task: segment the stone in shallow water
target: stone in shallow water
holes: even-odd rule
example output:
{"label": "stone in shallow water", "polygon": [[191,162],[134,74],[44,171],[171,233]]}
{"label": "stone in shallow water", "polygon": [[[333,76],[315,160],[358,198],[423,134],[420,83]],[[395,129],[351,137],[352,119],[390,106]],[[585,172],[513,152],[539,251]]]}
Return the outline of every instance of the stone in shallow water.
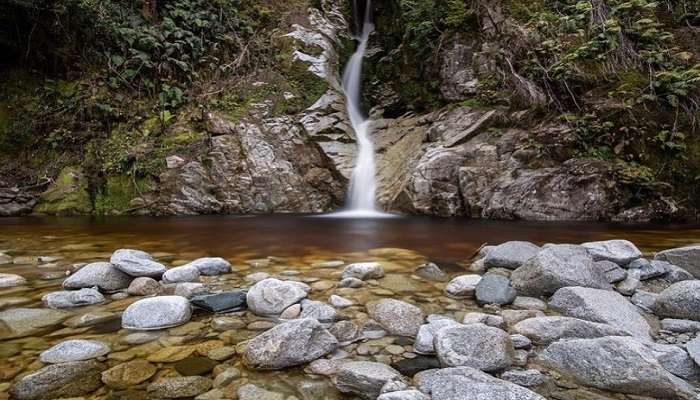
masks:
{"label": "stone in shallow water", "polygon": [[201,275],[212,276],[230,273],[231,271],[231,264],[226,260],[222,258],[218,257],[205,257],[194,260],[184,266],[192,266],[198,269]]}
{"label": "stone in shallow water", "polygon": [[414,351],[420,354],[434,354],[435,351],[434,346],[434,335],[441,329],[450,326],[459,326],[459,323],[449,318],[440,318],[438,319],[430,320],[428,324],[421,325],[417,334],[414,344]]}
{"label": "stone in shallow water", "polygon": [[700,321],[700,280],[692,280],[678,282],[673,284],[659,294],[654,305],[654,309],[657,315],[665,317],[688,319]]}
{"label": "stone in shallow water", "polygon": [[502,400],[547,400],[542,396],[527,389],[504,380],[498,379],[484,372],[468,367],[456,367],[452,368],[435,369],[421,372],[415,376],[414,381],[419,390],[429,396],[434,400],[463,400],[467,399]]}
{"label": "stone in shallow water", "polygon": [[550,300],[550,305],[565,315],[590,321],[605,323],[622,330],[632,335],[645,340],[650,340],[651,328],[643,316],[638,312],[637,308],[621,295],[612,291],[579,287],[567,287],[558,290]]}
{"label": "stone in shallow water", "polygon": [[582,245],[593,257],[595,261],[608,260],[624,266],[637,259],[643,256],[642,255],[641,251],[632,243],[626,240],[609,240],[607,241],[603,241],[583,243]]}
{"label": "stone in shallow water", "polygon": [[119,249],[113,253],[110,259],[110,263],[114,265],[118,269],[123,272],[134,277],[139,277],[143,276],[155,278],[161,277],[166,271],[166,267],[163,265],[155,261],[151,255],[143,251],[130,249]]}
{"label": "stone in shallow water", "polygon": [[165,363],[174,362],[180,361],[188,357],[193,354],[196,350],[196,346],[173,346],[169,347],[166,347],[148,355],[147,360],[151,362]]}
{"label": "stone in shallow water", "polygon": [[211,379],[199,376],[189,376],[185,377],[175,377],[163,378],[149,385],[147,389],[150,395],[157,398],[174,398],[193,397],[205,392],[212,387],[212,383]]}
{"label": "stone in shallow water", "polygon": [[190,320],[192,313],[191,307],[189,302],[186,298],[179,296],[161,296],[138,300],[130,305],[124,312],[122,316],[122,326],[127,329],[142,330],[154,330],[172,327],[184,324]]}
{"label": "stone in shallow water", "polygon": [[172,283],[195,282],[199,282],[200,276],[200,272],[196,267],[192,266],[182,266],[169,269],[163,273],[162,278],[163,283],[167,284]]}
{"label": "stone in shallow water", "polygon": [[64,325],[69,327],[76,328],[86,327],[99,325],[109,323],[120,319],[120,314],[104,311],[96,311],[94,312],[90,312],[70,318],[70,319],[64,322]]}
{"label": "stone in shallow water", "polygon": [[23,285],[27,283],[27,280],[23,277],[19,275],[13,274],[4,273],[0,273],[0,288],[5,288]]}
{"label": "stone in shallow water", "polygon": [[412,377],[419,372],[427,370],[441,367],[440,362],[437,357],[420,355],[413,358],[404,358],[390,365],[405,376]]}
{"label": "stone in shallow water", "polygon": [[349,278],[345,278],[341,280],[338,284],[338,288],[358,288],[362,286],[363,286],[363,281],[359,279],[350,277]]}
{"label": "stone in shallow water", "polygon": [[338,369],[335,383],[338,390],[344,393],[352,393],[366,399],[374,399],[378,397],[383,386],[389,381],[401,377],[400,373],[387,365],[375,362],[361,361],[355,361],[342,364]]}
{"label": "stone in shallow water", "polygon": [[336,295],[331,295],[329,298],[329,302],[333,307],[341,309],[349,307],[353,305],[354,305],[353,301],[343,297]]}
{"label": "stone in shallow water", "polygon": [[173,294],[179,296],[190,298],[198,294],[202,294],[208,292],[204,284],[196,282],[184,282],[176,284]]}
{"label": "stone in shallow water", "polygon": [[10,391],[11,396],[18,400],[48,399],[81,396],[86,395],[101,387],[100,372],[105,368],[95,360],[89,360],[50,365],[23,377],[20,381],[15,384]]}
{"label": "stone in shallow water", "polygon": [[521,294],[541,296],[550,295],[562,287],[577,286],[607,289],[611,287],[604,273],[594,265],[593,259],[584,247],[572,245],[547,245],[535,255],[512,273],[511,278],[513,287]]}
{"label": "stone in shallow water", "polygon": [[239,311],[245,309],[246,305],[246,293],[241,290],[232,290],[234,291],[211,294],[203,294],[192,297],[191,302],[196,306],[212,312],[220,313],[223,312]]}
{"label": "stone in shallow water", "polygon": [[514,347],[509,335],[505,331],[482,324],[471,324],[461,326],[447,327],[436,332],[434,341],[436,353],[443,367],[466,366],[485,371],[492,371],[506,368],[513,364],[514,354]]}
{"label": "stone in shallow water", "polygon": [[206,357],[190,356],[175,363],[174,367],[177,372],[184,376],[191,376],[209,374],[218,364],[217,362]]}
{"label": "stone in shallow water", "polygon": [[342,274],[342,279],[349,278],[356,278],[361,280],[376,279],[382,278],[384,275],[384,270],[381,264],[376,262],[367,262],[363,263],[356,263],[346,266]]}
{"label": "stone in shallow water", "polygon": [[594,339],[579,339],[554,342],[539,357],[542,362],[560,372],[570,376],[585,385],[617,392],[664,398],[685,399],[695,399],[692,386],[664,369],[648,346],[631,337],[606,337]]}
{"label": "stone in shallow water", "polygon": [[55,309],[62,309],[78,307],[103,303],[105,301],[104,297],[98,290],[86,288],[74,291],[66,291],[52,292],[47,294],[42,297],[42,301],[47,307]]}
{"label": "stone in shallow water", "polygon": [[317,359],[335,350],[338,345],[337,339],[325,329],[321,325],[317,320],[308,318],[288,321],[277,326],[249,340],[245,345],[243,356],[243,362],[251,368],[262,369],[278,369],[303,364]]}
{"label": "stone in shallow water", "polygon": [[157,371],[156,367],[152,364],[145,360],[134,360],[125,363],[119,364],[103,372],[102,373],[101,378],[103,383],[112,388],[119,389],[127,389],[146,381],[152,377]]}
{"label": "stone in shallow water", "polygon": [[445,282],[449,280],[449,276],[439,268],[436,264],[432,263],[426,263],[417,267],[415,270],[415,274],[427,280],[438,282]]}
{"label": "stone in shallow water", "polygon": [[299,315],[300,318],[313,318],[321,322],[333,322],[339,320],[340,316],[336,310],[331,306],[319,301],[315,301],[304,299],[301,303],[301,312]]}
{"label": "stone in shallow water", "polygon": [[473,297],[476,287],[483,277],[479,275],[470,274],[472,275],[464,275],[453,278],[447,285],[444,290],[445,294],[450,297],[460,299]]}
{"label": "stone in shallow water", "polygon": [[421,309],[411,304],[402,301],[391,299],[382,299],[380,300],[371,302],[367,304],[367,311],[370,317],[379,323],[389,334],[401,336],[414,337],[416,336],[420,327],[423,323],[425,317]]}
{"label": "stone in shallow water", "polygon": [[101,291],[109,293],[127,288],[133,279],[133,277],[121,271],[110,263],[106,262],[95,262],[84,266],[63,281],[63,287],[66,289],[76,289],[97,287]]}
{"label": "stone in shallow water", "polygon": [[98,341],[77,339],[75,340],[67,340],[57,344],[41,353],[40,358],[41,362],[48,364],[55,364],[78,361],[83,361],[104,356],[110,352],[110,348],[105,343]]}
{"label": "stone in shallow water", "polygon": [[298,302],[307,296],[308,290],[303,289],[305,285],[295,282],[283,281],[273,278],[268,278],[257,283],[247,292],[247,302],[249,310],[257,315],[278,315],[288,307]]}
{"label": "stone in shallow water", "polygon": [[499,267],[511,269],[516,269],[536,254],[540,249],[540,247],[530,242],[518,241],[510,241],[496,246],[489,250],[484,259],[484,265],[488,268]]}
{"label": "stone in shallow water", "polygon": [[237,390],[237,395],[239,400],[284,400],[285,396],[281,393],[273,392],[263,388],[261,388],[253,384],[246,384],[241,386]]}
{"label": "stone in shallow water", "polygon": [[144,296],[155,295],[160,293],[162,289],[161,284],[153,278],[145,277],[138,277],[133,280],[127,289],[127,293],[131,295],[138,296]]}
{"label": "stone in shallow water", "polygon": [[504,276],[495,274],[486,274],[476,286],[475,294],[477,301],[481,304],[495,304],[504,305],[512,303],[517,296],[517,292],[511,285],[510,279]]}
{"label": "stone in shallow water", "polygon": [[60,324],[71,316],[71,314],[63,311],[48,309],[26,308],[17,308],[15,309],[10,309],[0,312],[0,338],[6,339],[22,337],[32,335],[40,332],[47,328]]}
{"label": "stone in shallow water", "polygon": [[595,338],[609,336],[626,336],[629,334],[623,330],[604,323],[598,323],[570,317],[550,316],[546,317],[531,318],[518,322],[513,328],[513,332],[520,334],[529,338],[536,344],[541,345],[547,345],[561,339],[582,338]]}

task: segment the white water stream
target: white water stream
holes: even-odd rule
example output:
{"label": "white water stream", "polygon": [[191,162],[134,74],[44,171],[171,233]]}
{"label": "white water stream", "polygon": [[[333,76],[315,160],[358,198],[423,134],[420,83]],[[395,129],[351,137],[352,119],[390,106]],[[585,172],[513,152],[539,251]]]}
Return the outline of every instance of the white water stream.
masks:
{"label": "white water stream", "polygon": [[361,102],[362,74],[363,59],[365,55],[370,34],[374,31],[374,26],[371,20],[371,0],[367,0],[361,31],[355,38],[358,42],[357,48],[347,64],[343,76],[343,89],[346,100],[346,105],[351,125],[355,133],[358,147],[356,163],[352,173],[346,207],[344,211],[331,215],[343,217],[377,217],[390,216],[377,210],[376,203],[376,172],[374,154],[374,147],[371,137],[371,121],[363,115]]}

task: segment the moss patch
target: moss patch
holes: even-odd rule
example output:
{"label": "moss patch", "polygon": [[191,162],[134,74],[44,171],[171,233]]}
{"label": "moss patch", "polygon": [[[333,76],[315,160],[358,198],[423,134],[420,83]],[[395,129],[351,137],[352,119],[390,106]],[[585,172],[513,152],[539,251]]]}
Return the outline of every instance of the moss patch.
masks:
{"label": "moss patch", "polygon": [[70,215],[83,215],[92,213],[93,208],[88,189],[88,180],[80,167],[70,166],[62,169],[58,177],[55,181],[41,196],[39,205],[36,207],[35,212],[42,214],[65,216]]}
{"label": "moss patch", "polygon": [[153,183],[151,179],[147,178],[134,178],[124,175],[112,176],[107,178],[104,187],[96,193],[95,197],[94,206],[95,214],[100,215],[109,215],[120,214],[132,207],[131,201],[152,189]]}

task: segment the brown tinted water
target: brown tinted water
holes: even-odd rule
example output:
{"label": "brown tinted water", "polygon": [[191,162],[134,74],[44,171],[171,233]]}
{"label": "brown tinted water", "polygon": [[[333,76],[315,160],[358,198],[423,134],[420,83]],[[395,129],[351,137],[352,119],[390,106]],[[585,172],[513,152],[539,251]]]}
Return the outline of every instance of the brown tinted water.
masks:
{"label": "brown tinted water", "polygon": [[[420,305],[424,312],[446,314],[458,320],[468,311],[484,311],[471,300],[452,300],[442,293],[445,283],[424,280],[412,273],[416,266],[428,260],[436,262],[452,277],[465,273],[473,255],[482,244],[496,244],[509,240],[526,240],[538,243],[571,243],[618,238],[630,239],[646,252],[700,242],[700,225],[624,225],[589,223],[537,223],[415,217],[362,220],[277,215],[246,217],[225,216],[162,218],[115,218],[93,219],[54,218],[0,218],[0,251],[13,257],[13,263],[0,265],[0,272],[19,274],[29,279],[29,284],[0,290],[0,312],[19,307],[43,308],[41,297],[48,292],[59,290],[66,273],[82,263],[108,260],[111,253],[118,248],[135,248],[148,251],[170,267],[203,256],[220,256],[232,261],[234,272],[218,277],[203,277],[202,281],[214,290],[227,290],[249,286],[248,274],[260,272],[305,282],[313,287],[309,298],[326,302],[331,294],[343,295],[358,305],[343,310],[343,314],[357,322],[367,318],[363,305],[372,300],[389,297]],[[219,331],[211,325],[215,315],[197,312],[189,324],[165,330],[155,341],[138,345],[130,344],[126,339],[131,332],[120,328],[119,313],[140,297],[114,298],[107,294],[105,304],[70,309],[73,318],[32,335],[18,338],[3,337],[0,328],[0,399],[10,386],[24,375],[43,367],[37,360],[42,351],[66,339],[86,338],[100,340],[110,345],[112,351],[102,362],[107,369],[129,360],[146,359],[157,351],[175,346],[233,346],[260,333],[260,323],[277,323],[244,311],[230,316],[241,321],[243,328]],[[338,398],[338,394],[325,378],[305,374],[301,368],[269,372],[250,371],[242,367],[239,355],[219,363],[221,367],[240,367],[243,376],[226,392],[226,399],[241,384],[248,382],[298,398],[306,398],[298,390],[299,385],[311,381],[327,385],[320,399]],[[389,363],[410,357],[411,347],[397,338],[387,337],[344,346],[338,356]],[[355,289],[336,288],[342,267],[321,267],[318,262],[340,260],[346,263],[371,260],[381,262],[388,276]],[[149,383],[168,376],[178,376],[183,362],[153,361],[159,373],[142,384],[135,386],[129,395],[105,386],[93,393],[90,398],[149,398],[146,389]],[[71,320],[91,313],[113,313],[116,319],[92,326],[78,327]],[[405,346],[407,353],[396,355],[385,350],[391,343]],[[547,398],[567,398],[544,393]],[[207,371],[204,375],[213,379],[214,374]],[[40,256],[53,257],[39,261]],[[197,349],[202,357],[207,353]]]}

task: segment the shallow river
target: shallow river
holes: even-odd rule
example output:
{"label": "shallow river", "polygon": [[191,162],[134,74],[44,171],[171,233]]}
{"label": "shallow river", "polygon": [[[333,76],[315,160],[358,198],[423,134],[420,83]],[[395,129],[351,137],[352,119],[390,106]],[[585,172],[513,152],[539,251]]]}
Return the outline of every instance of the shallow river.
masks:
{"label": "shallow river", "polygon": [[[449,314],[459,319],[466,312],[480,308],[472,301],[446,298],[442,293],[445,283],[423,280],[413,273],[416,266],[427,261],[435,262],[452,277],[464,273],[472,258],[482,245],[499,243],[509,240],[526,240],[541,244],[549,242],[573,243],[614,238],[629,239],[646,252],[700,242],[700,225],[618,225],[591,223],[548,223],[479,221],[414,217],[365,220],[291,216],[73,219],[69,218],[0,218],[0,252],[12,257],[14,262],[0,266],[0,272],[19,274],[28,279],[30,284],[0,290],[0,311],[18,307],[42,307],[41,297],[48,292],[59,290],[66,273],[80,263],[107,261],[114,249],[135,248],[150,252],[168,266],[181,265],[200,256],[221,256],[233,263],[233,273],[217,277],[203,277],[202,282],[217,290],[251,286],[244,276],[258,271],[304,282],[312,286],[310,298],[327,302],[330,294],[339,294],[358,304],[343,310],[344,315],[354,319],[367,318],[362,305],[371,300],[386,297],[401,299],[420,305],[426,313]],[[146,386],[160,377],[192,373],[211,349],[235,345],[275,324],[246,312],[228,315],[240,321],[240,329],[217,329],[211,324],[216,315],[198,312],[188,324],[162,332],[150,342],[135,344],[124,338],[131,333],[120,328],[119,313],[139,297],[114,298],[107,294],[105,304],[72,309],[73,318],[29,336],[0,340],[0,398],[19,377],[42,366],[37,360],[39,353],[54,344],[70,338],[99,339],[109,344],[112,351],[103,361],[106,369],[130,360],[148,358],[159,369],[154,377],[125,391],[103,387],[93,393],[92,398],[148,398]],[[251,372],[242,367],[238,355],[216,363],[219,368],[197,373],[211,378],[227,367],[238,367],[241,375],[233,384],[221,389],[227,399],[239,384],[251,382],[294,399],[335,398],[340,396],[325,378],[305,374],[301,368],[275,372]],[[387,363],[414,357],[409,343],[401,339],[386,337],[344,346],[338,356],[374,360]],[[387,277],[357,289],[336,288],[342,268],[325,266],[320,263],[339,259],[345,263],[375,260],[383,262]],[[87,313],[114,313],[114,318],[84,327],[76,318]],[[153,354],[170,347],[175,347],[173,354],[153,358]],[[573,398],[577,395],[551,395],[548,391],[547,398]],[[396,346],[405,346],[404,354],[396,354]],[[314,390],[299,391],[302,382]]]}

